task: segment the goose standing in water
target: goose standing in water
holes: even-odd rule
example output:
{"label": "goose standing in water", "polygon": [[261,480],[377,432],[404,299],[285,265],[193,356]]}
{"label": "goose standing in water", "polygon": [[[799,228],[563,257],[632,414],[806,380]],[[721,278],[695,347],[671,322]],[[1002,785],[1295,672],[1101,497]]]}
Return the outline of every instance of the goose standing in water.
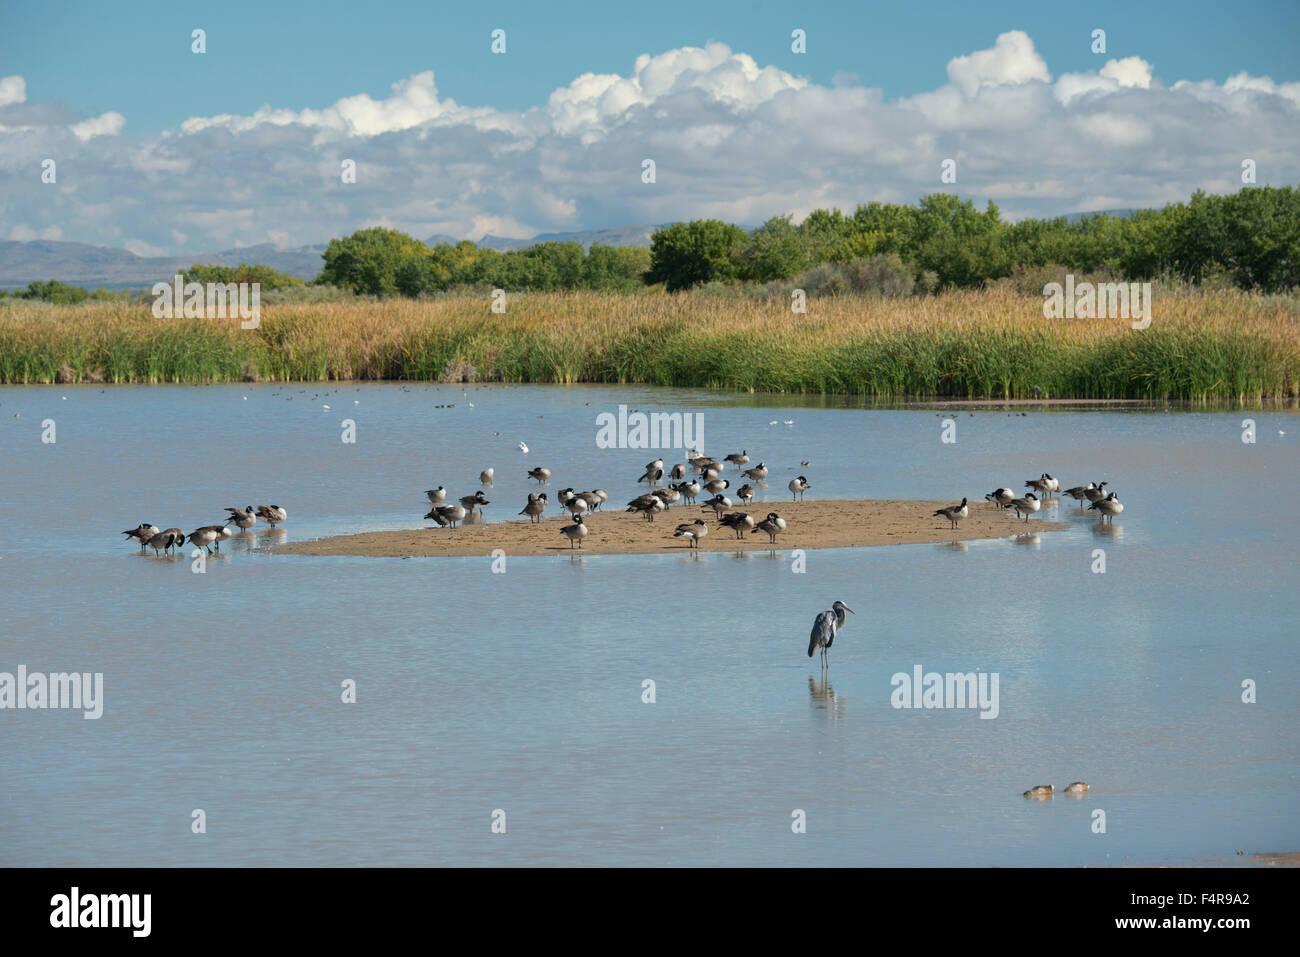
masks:
{"label": "goose standing in water", "polygon": [[439,525],[445,527],[449,525],[454,529],[459,522],[463,521],[467,514],[466,509],[458,505],[450,506],[436,506],[423,517],[427,520],[433,520]]}
{"label": "goose standing in water", "polygon": [[234,507],[227,507],[226,509],[230,514],[226,524],[234,525],[243,530],[247,530],[257,523],[257,518],[254,508],[248,505],[245,509],[241,509]]}
{"label": "goose standing in water", "polygon": [[686,477],[686,468],[683,464],[677,463],[679,464],[674,464],[669,474],[669,478],[674,481],[679,481]]}
{"label": "goose standing in water", "polygon": [[494,481],[494,469],[490,467],[480,473],[479,479],[481,485],[491,485]]}
{"label": "goose standing in water", "polygon": [[1015,493],[1010,489],[1004,487],[996,489],[992,492],[985,495],[985,500],[993,504],[1000,509],[1008,507],[1016,497]]}
{"label": "goose standing in water", "polygon": [[429,500],[432,505],[441,505],[445,503],[446,489],[440,485],[436,489],[426,490],[426,494]]}
{"label": "goose standing in water", "polygon": [[517,514],[530,516],[530,523],[541,523],[543,515],[548,503],[548,499],[546,493],[534,493],[530,492],[528,495],[528,501],[524,508]]}
{"label": "goose standing in water", "polygon": [[832,607],[819,613],[815,619],[810,636],[807,656],[811,658],[816,652],[821,651],[823,668],[828,668],[828,653],[838,632],[845,626],[846,612],[857,614],[843,602],[838,600],[833,603]]}
{"label": "goose standing in water", "polygon": [[536,467],[527,472],[527,477],[535,480],[542,484],[549,480],[551,473],[548,469],[541,467]]}
{"label": "goose standing in water", "polygon": [[700,540],[708,535],[709,527],[702,519],[697,519],[693,522],[678,525],[674,533],[674,537],[686,537],[690,547],[698,549]]}
{"label": "goose standing in water", "polygon": [[1017,518],[1021,517],[1022,511],[1024,514],[1024,519],[1026,523],[1030,515],[1038,511],[1040,507],[1040,502],[1033,492],[1027,494],[1022,498],[1016,498],[1008,505],[1015,509]]}
{"label": "goose standing in water", "polygon": [[969,513],[967,499],[964,497],[960,504],[943,508],[933,513],[937,517],[942,516],[950,521],[950,528],[957,529],[959,521],[967,517]]}
{"label": "goose standing in water", "polygon": [[216,532],[214,544],[215,551],[219,553],[220,549],[220,542],[229,540],[233,536],[233,532],[228,526],[222,525],[208,526]]}
{"label": "goose standing in water", "polygon": [[742,453],[733,453],[726,456],[725,461],[733,464],[739,467],[747,464],[750,460],[747,454],[747,450],[742,450]]}
{"label": "goose standing in water", "polygon": [[217,526],[205,526],[195,530],[188,537],[189,543],[202,548],[211,555],[211,545],[218,539]]}
{"label": "goose standing in water", "polygon": [[1089,785],[1081,781],[1076,781],[1067,786],[1063,792],[1067,794],[1082,794],[1088,792],[1090,789]]}
{"label": "goose standing in water", "polygon": [[745,534],[754,527],[755,522],[752,516],[743,512],[735,512],[723,515],[720,519],[720,525],[733,529],[737,540],[742,540]]}
{"label": "goose standing in water", "polygon": [[720,518],[723,512],[727,509],[731,508],[733,504],[730,499],[720,493],[711,498],[700,507],[714,510],[716,515]]}
{"label": "goose standing in water", "polygon": [[647,464],[644,474],[638,479],[638,483],[642,482],[646,482],[653,485],[658,485],[663,476],[664,472],[662,459],[659,459]]}
{"label": "goose standing in water", "polygon": [[273,529],[278,524],[287,520],[287,512],[284,508],[274,505],[267,506],[258,506],[256,512],[257,515],[270,524]]}
{"label": "goose standing in water", "polygon": [[1124,510],[1124,506],[1118,501],[1116,492],[1110,492],[1105,498],[1094,502],[1089,506],[1089,510],[1097,510],[1101,516],[1101,521],[1105,522],[1108,517],[1113,524],[1113,518]]}
{"label": "goose standing in water", "polygon": [[797,497],[798,499],[802,500],[804,493],[811,487],[804,476],[798,476],[789,483],[788,487],[792,494],[792,500]]}
{"label": "goose standing in water", "polygon": [[753,468],[745,470],[741,473],[744,477],[753,481],[760,482],[766,478],[769,472],[764,463],[760,461],[758,465]]}
{"label": "goose standing in water", "polygon": [[578,547],[582,547],[582,541],[587,534],[587,528],[581,515],[576,515],[574,519],[574,524],[562,528],[560,533],[569,538],[571,549],[576,542]]}
{"label": "goose standing in water", "polygon": [[1087,486],[1080,486],[1074,487],[1064,490],[1063,494],[1068,496],[1080,502],[1080,509],[1083,508],[1082,503],[1088,500],[1087,492],[1097,489],[1095,484],[1090,482]]}
{"label": "goose standing in water", "polygon": [[1095,503],[1106,498],[1107,494],[1104,488],[1109,484],[1107,480],[1096,484],[1094,488],[1085,490],[1084,494],[1090,503]]}
{"label": "goose standing in water", "polygon": [[1037,493],[1046,496],[1051,492],[1051,486],[1050,477],[1045,473],[1038,479],[1032,479],[1025,482],[1025,488],[1030,489]]}
{"label": "goose standing in water", "polygon": [[786,523],[776,512],[770,512],[765,519],[757,523],[750,533],[761,531],[769,534],[770,543],[775,544],[777,534],[786,530]]}
{"label": "goose standing in water", "polygon": [[173,527],[159,532],[151,537],[146,544],[155,550],[155,556],[160,548],[169,553],[171,549],[184,544],[185,536],[178,528]]}
{"label": "goose standing in water", "polygon": [[140,544],[141,552],[147,548],[149,539],[161,532],[156,526],[146,523],[141,523],[136,529],[128,530],[121,532],[130,539]]}

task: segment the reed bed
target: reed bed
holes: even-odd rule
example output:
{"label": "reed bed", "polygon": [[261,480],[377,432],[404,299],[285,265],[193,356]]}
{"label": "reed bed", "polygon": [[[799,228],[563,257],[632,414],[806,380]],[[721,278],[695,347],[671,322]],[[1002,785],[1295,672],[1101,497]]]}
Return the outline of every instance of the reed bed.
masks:
{"label": "reed bed", "polygon": [[1043,319],[1041,297],[989,289],[907,299],[810,299],[807,314],[794,315],[783,302],[655,293],[545,293],[510,296],[505,314],[492,314],[487,297],[263,305],[259,328],[244,331],[235,319],[155,319],[147,305],[112,303],[53,306],[25,301],[0,303],[0,383],[196,383],[246,381],[406,380],[529,383],[623,383],[796,393],[839,393],[887,397],[1151,399],[1252,402],[1300,394],[1300,298],[1230,292],[1186,293],[1157,297],[1150,328],[1134,331],[1124,319]]}

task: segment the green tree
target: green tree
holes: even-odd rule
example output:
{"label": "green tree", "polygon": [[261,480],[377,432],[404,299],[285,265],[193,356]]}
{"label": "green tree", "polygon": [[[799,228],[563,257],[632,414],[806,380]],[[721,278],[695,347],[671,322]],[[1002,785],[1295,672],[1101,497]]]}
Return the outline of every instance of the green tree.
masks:
{"label": "green tree", "polygon": [[746,239],[745,231],[734,225],[710,219],[679,223],[655,231],[652,239],[649,269],[645,277],[648,283],[664,283],[667,290],[671,292],[716,280],[733,280],[739,271],[734,255],[742,249]]}
{"label": "green tree", "polygon": [[408,259],[427,257],[429,250],[423,243],[400,231],[381,227],[358,230],[346,238],[332,239],[322,257],[326,264],[314,282],[348,288],[357,293],[375,295],[391,295],[397,293],[397,275],[399,267]]}

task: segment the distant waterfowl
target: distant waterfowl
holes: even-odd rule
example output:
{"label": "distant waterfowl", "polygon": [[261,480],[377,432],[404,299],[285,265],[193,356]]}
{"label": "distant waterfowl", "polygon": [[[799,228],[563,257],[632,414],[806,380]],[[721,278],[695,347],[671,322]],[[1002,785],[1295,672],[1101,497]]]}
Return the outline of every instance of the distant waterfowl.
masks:
{"label": "distant waterfowl", "polygon": [[577,515],[574,519],[574,524],[561,528],[561,534],[565,535],[570,541],[570,547],[573,548],[576,542],[577,546],[582,548],[582,540],[587,534],[587,528],[581,515]]}
{"label": "distant waterfowl", "polygon": [[737,466],[747,465],[750,460],[747,454],[747,450],[742,450],[742,453],[733,453],[726,456],[724,461],[732,463]]}
{"label": "distant waterfowl", "polygon": [[820,650],[823,667],[828,667],[828,653],[838,632],[845,626],[846,612],[857,614],[843,602],[838,600],[833,603],[831,608],[821,612],[816,617],[811,631],[808,652],[810,658]]}
{"label": "distant waterfowl", "polygon": [[669,474],[669,478],[675,481],[678,481],[684,478],[686,474],[686,467],[682,464],[678,463],[673,466]]}
{"label": "distant waterfowl", "polygon": [[697,519],[693,522],[678,525],[674,533],[674,537],[687,537],[690,547],[698,549],[700,540],[707,536],[710,527],[701,519]]}
{"label": "distant waterfowl", "polygon": [[804,476],[798,476],[789,483],[788,487],[792,494],[792,500],[795,498],[802,500],[804,493],[811,487]]}
{"label": "distant waterfowl", "polygon": [[1023,512],[1024,520],[1027,522],[1030,515],[1038,511],[1040,507],[1040,501],[1034,493],[1030,492],[1022,498],[1013,499],[1009,504],[1010,507],[1015,509],[1017,518],[1020,518]]}
{"label": "distant waterfowl", "polygon": [[[1095,484],[1090,482],[1087,486],[1080,486],[1074,487],[1064,490],[1063,494],[1069,496],[1077,501],[1082,502],[1088,501],[1087,492],[1097,489]],[[1080,508],[1083,508],[1081,503]]]}
{"label": "distant waterfowl", "polygon": [[528,493],[528,501],[524,508],[517,514],[530,516],[530,523],[540,523],[548,503],[547,496],[545,492],[541,493]]}
{"label": "distant waterfowl", "polygon": [[743,539],[745,534],[755,526],[755,519],[750,515],[743,512],[733,512],[721,516],[719,520],[721,526],[730,528],[735,531],[735,536],[738,540]]}
{"label": "distant waterfowl", "polygon": [[1107,480],[1096,484],[1094,488],[1086,490],[1084,494],[1090,503],[1095,503],[1104,499],[1108,496],[1104,488],[1109,484]]}
{"label": "distant waterfowl", "polygon": [[1051,784],[1047,785],[1036,786],[1024,792],[1023,795],[1026,798],[1049,798],[1053,796],[1053,788]]}
{"label": "distant waterfowl", "polygon": [[527,473],[527,477],[535,480],[542,484],[549,480],[551,474],[550,470],[539,466],[532,469]]}
{"label": "distant waterfowl", "polygon": [[628,502],[626,512],[642,512],[648,521],[653,521],[655,514],[667,507],[662,498],[652,493],[648,493]]}
{"label": "distant waterfowl", "polygon": [[704,490],[714,494],[719,494],[729,488],[730,484],[729,480],[718,478],[716,477],[704,483]]}
{"label": "distant waterfowl", "polygon": [[258,506],[256,510],[256,514],[273,527],[287,520],[287,512],[284,508],[274,505],[267,506]]}
{"label": "distant waterfowl", "polygon": [[715,514],[720,517],[725,510],[731,508],[733,504],[731,500],[722,494],[718,493],[704,503],[700,507],[714,510]]}
{"label": "distant waterfowl", "polygon": [[458,505],[449,506],[435,506],[424,518],[435,521],[440,526],[455,528],[459,522],[463,521],[467,514],[466,509]]}
{"label": "distant waterfowl", "polygon": [[529,454],[529,448],[523,441],[518,442],[518,447],[521,452],[525,454]]}
{"label": "distant waterfowl", "polygon": [[217,528],[214,526],[207,526],[194,530],[188,537],[189,543],[202,548],[209,553],[211,553],[211,546],[218,538]]}
{"label": "distant waterfowl", "polygon": [[746,504],[751,503],[755,496],[755,488],[751,485],[747,483],[737,490],[736,495],[738,499]]}
{"label": "distant waterfowl", "polygon": [[746,478],[755,481],[761,481],[765,479],[769,472],[764,463],[760,462],[756,467],[742,471],[742,475]]}
{"label": "distant waterfowl", "polygon": [[751,532],[763,531],[769,535],[770,542],[775,544],[777,534],[786,530],[786,523],[776,512],[769,512],[765,519],[757,523]]}
{"label": "distant waterfowl", "polygon": [[432,505],[440,505],[445,503],[446,489],[442,486],[438,486],[436,489],[426,490],[426,494],[429,500]]}
{"label": "distant waterfowl", "polygon": [[663,476],[663,471],[662,466],[655,468],[647,468],[644,474],[638,480],[638,482],[646,482],[650,484],[658,484]]}
{"label": "distant waterfowl", "polygon": [[459,500],[461,506],[468,510],[470,514],[477,508],[481,514],[484,506],[491,503],[486,498],[482,490],[478,490],[474,495],[461,497]]}
{"label": "distant waterfowl", "polygon": [[1106,521],[1108,517],[1113,524],[1113,517],[1123,512],[1124,507],[1117,498],[1117,493],[1111,492],[1103,499],[1093,502],[1088,509],[1098,511],[1101,515],[1101,521]]}
{"label": "distant waterfowl", "polygon": [[141,551],[144,551],[150,539],[161,531],[156,526],[146,523],[141,523],[137,528],[121,532],[130,539],[140,544]]}
{"label": "distant waterfowl", "polygon": [[932,514],[937,517],[943,517],[950,521],[950,528],[957,529],[959,521],[967,517],[969,513],[967,500],[964,496],[960,504],[943,508]]}
{"label": "distant waterfowl", "polygon": [[479,480],[481,485],[488,485],[493,484],[494,478],[494,469],[490,467],[480,473]]}
{"label": "distant waterfowl", "polygon": [[1015,493],[1011,489],[1005,488],[999,488],[985,495],[985,500],[993,504],[1000,509],[1008,507],[1016,497]]}
{"label": "distant waterfowl", "polygon": [[1080,794],[1090,791],[1089,785],[1081,781],[1076,781],[1067,786],[1064,790],[1066,794]]}
{"label": "distant waterfowl", "polygon": [[244,509],[240,509],[235,507],[227,507],[226,509],[230,514],[227,523],[237,526],[242,530],[246,530],[256,524],[257,518],[253,506],[248,506]]}

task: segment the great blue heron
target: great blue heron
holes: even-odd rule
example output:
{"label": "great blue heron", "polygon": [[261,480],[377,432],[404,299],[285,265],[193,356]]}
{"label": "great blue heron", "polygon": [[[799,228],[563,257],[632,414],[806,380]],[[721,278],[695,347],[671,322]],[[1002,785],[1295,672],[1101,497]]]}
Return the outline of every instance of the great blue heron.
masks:
{"label": "great blue heron", "polygon": [[832,608],[820,612],[813,623],[807,655],[811,658],[820,648],[823,668],[828,668],[828,652],[837,634],[845,625],[845,612],[854,613],[844,602],[838,600],[833,603]]}
{"label": "great blue heron", "polygon": [[1090,510],[1098,510],[1101,514],[1101,521],[1105,521],[1108,516],[1113,524],[1113,517],[1122,512],[1124,507],[1117,498],[1117,493],[1112,491],[1103,499],[1092,503],[1089,507]]}

